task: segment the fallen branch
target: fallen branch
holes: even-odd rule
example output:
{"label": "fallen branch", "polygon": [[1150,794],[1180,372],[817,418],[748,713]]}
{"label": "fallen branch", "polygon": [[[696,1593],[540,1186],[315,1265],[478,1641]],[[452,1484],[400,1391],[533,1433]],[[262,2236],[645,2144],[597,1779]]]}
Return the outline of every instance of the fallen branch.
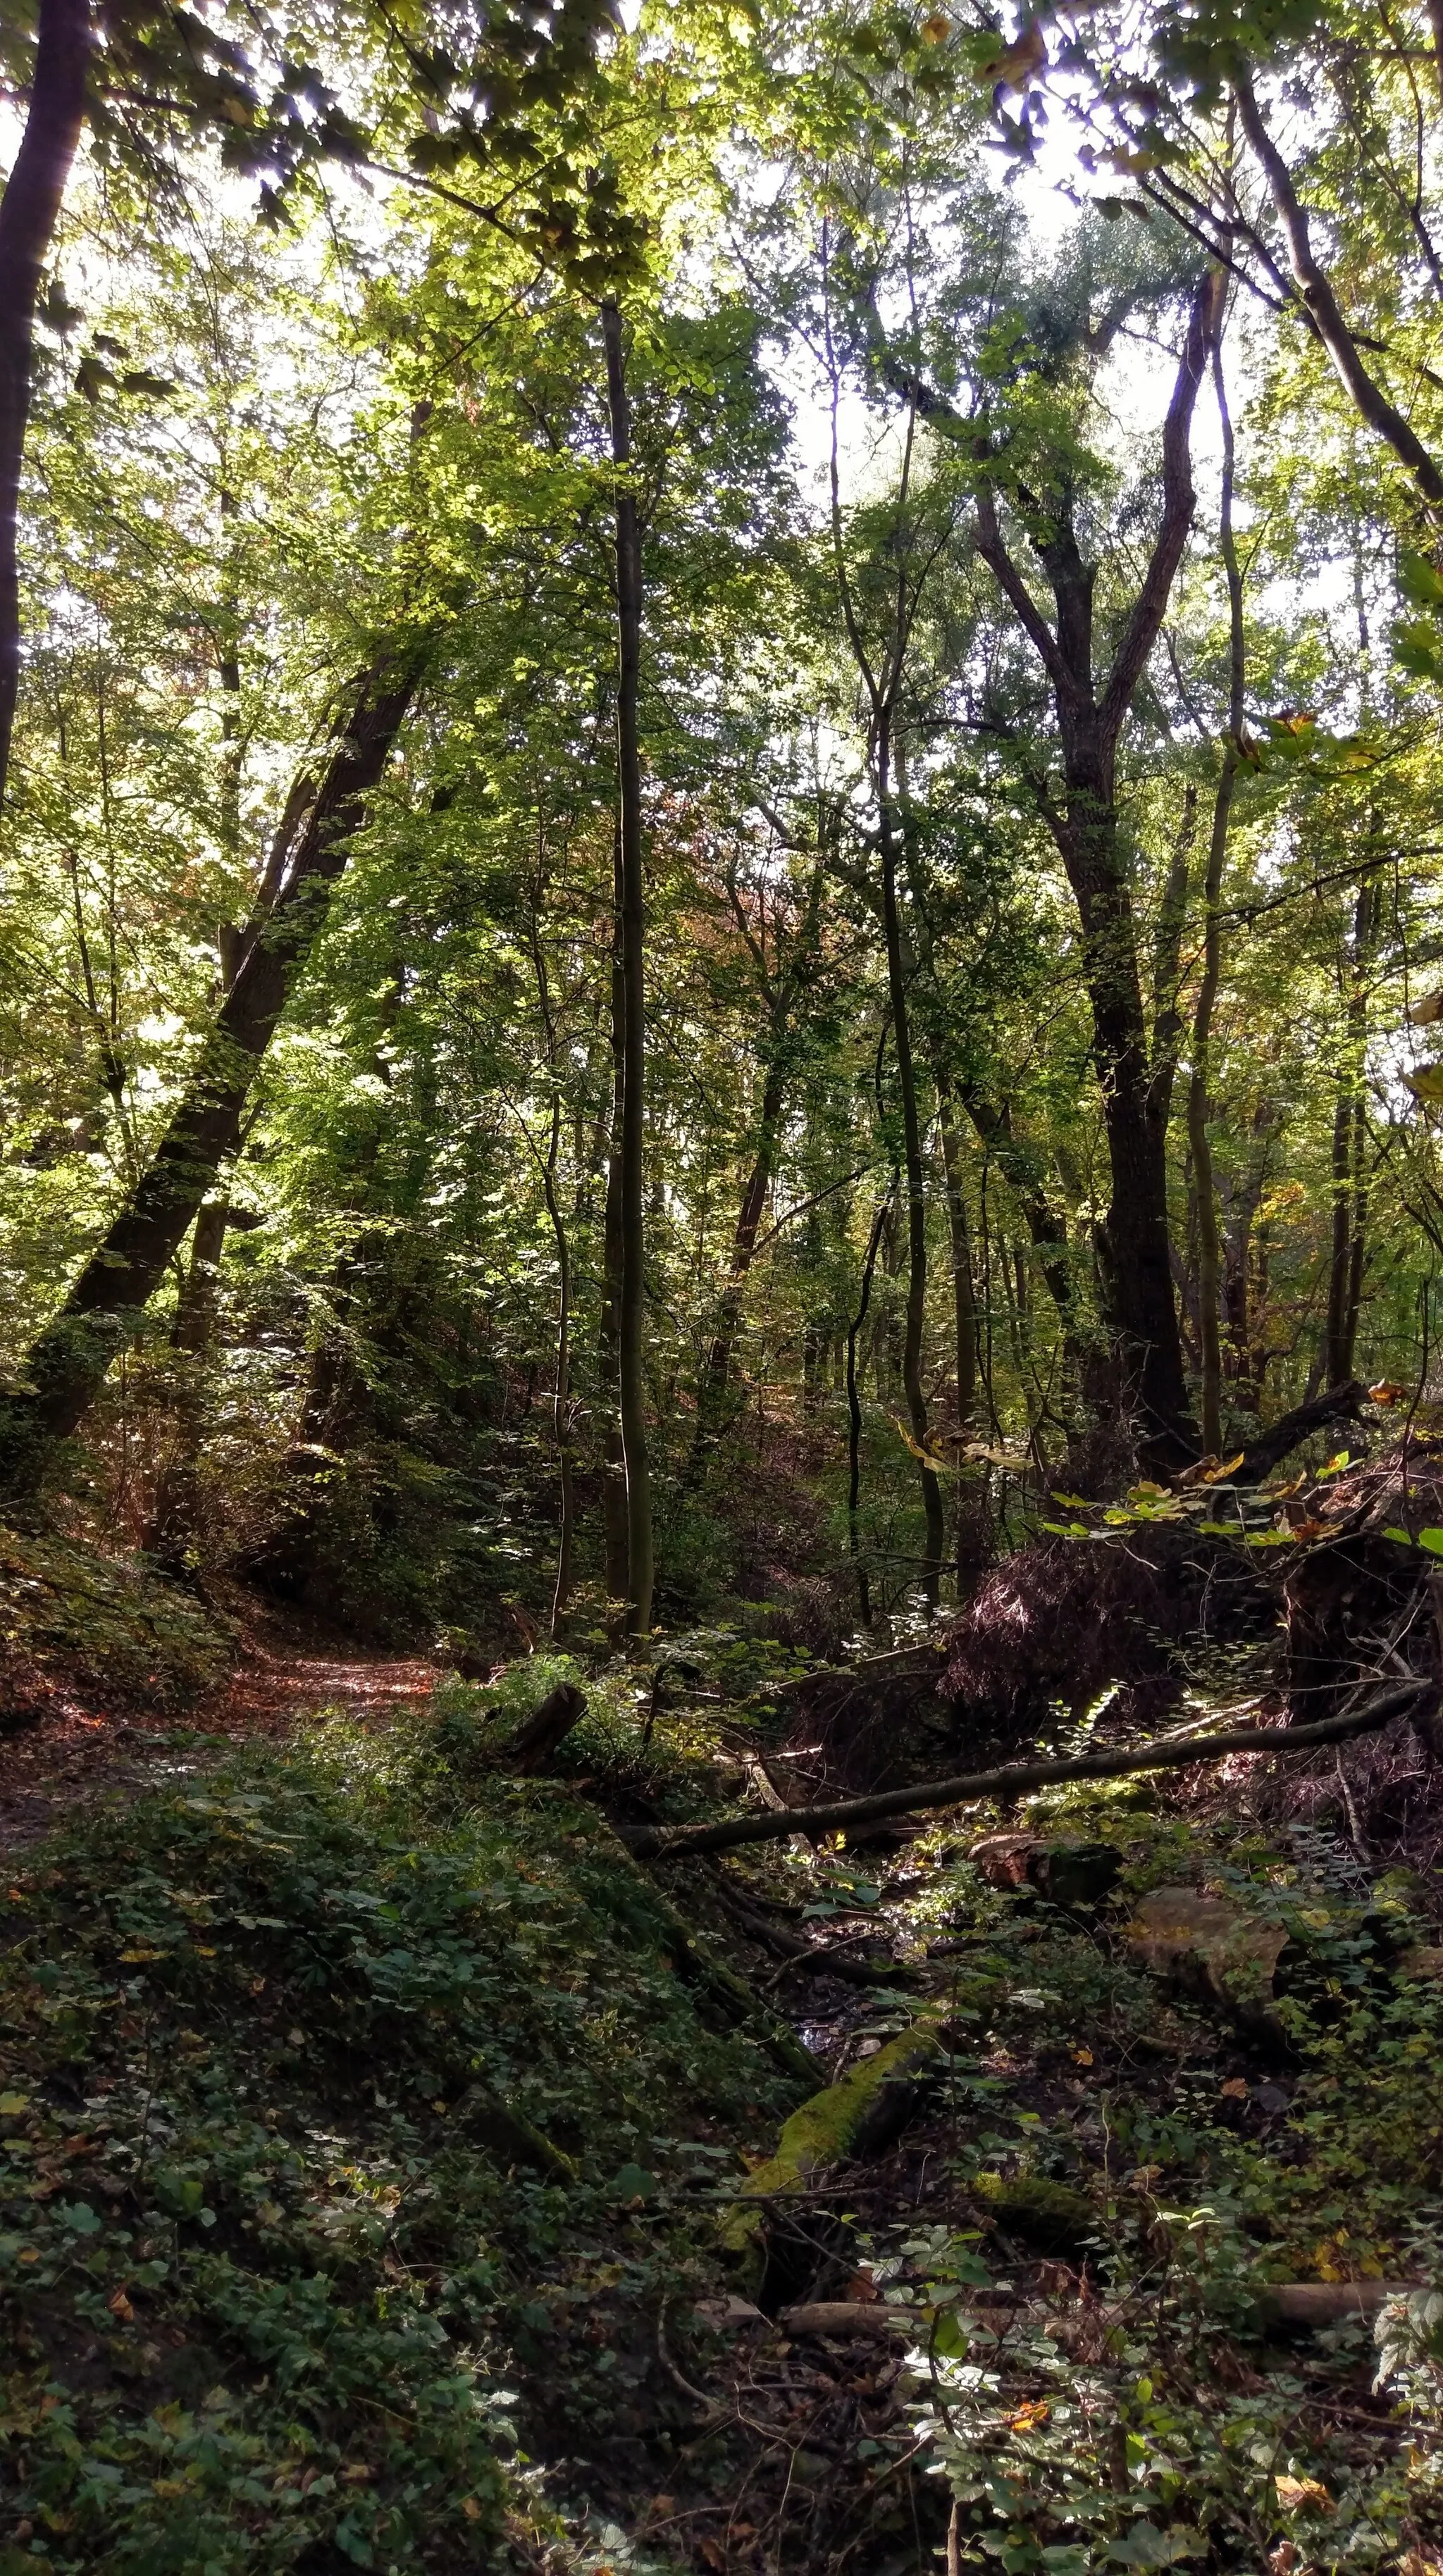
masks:
{"label": "fallen branch", "polygon": [[1156,1742],[1134,1750],[1006,1766],[986,1772],[955,1775],[826,1806],[748,1815],[668,1829],[645,1827],[621,1834],[628,1848],[638,1859],[685,1857],[798,1834],[814,1839],[874,1820],[993,1797],[1009,1799],[1036,1788],[1077,1781],[1107,1779],[1165,1767],[1184,1767],[1241,1752],[1285,1753],[1325,1745],[1383,1727],[1437,1693],[1438,1685],[1422,1679],[1392,1687],[1355,1711],[1299,1727],[1256,1728]]}
{"label": "fallen branch", "polygon": [[1292,1409],[1245,1449],[1241,1461],[1229,1481],[1243,1487],[1262,1483],[1302,1442],[1323,1427],[1341,1419],[1357,1419],[1369,1393],[1361,1381],[1355,1380],[1325,1391]]}

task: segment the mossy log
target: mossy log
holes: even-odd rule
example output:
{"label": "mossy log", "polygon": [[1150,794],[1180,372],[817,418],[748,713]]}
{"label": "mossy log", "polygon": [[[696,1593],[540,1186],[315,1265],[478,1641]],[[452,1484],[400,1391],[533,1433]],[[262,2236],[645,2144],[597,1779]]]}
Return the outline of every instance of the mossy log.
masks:
{"label": "mossy log", "polygon": [[929,2012],[830,2086],[810,2097],[782,2126],[775,2155],[751,2172],[722,2229],[722,2245],[753,2276],[759,2276],[768,2201],[798,2194],[843,2159],[880,2144],[900,2109],[904,2117],[918,2076],[942,2046],[944,2023],[940,2013]]}

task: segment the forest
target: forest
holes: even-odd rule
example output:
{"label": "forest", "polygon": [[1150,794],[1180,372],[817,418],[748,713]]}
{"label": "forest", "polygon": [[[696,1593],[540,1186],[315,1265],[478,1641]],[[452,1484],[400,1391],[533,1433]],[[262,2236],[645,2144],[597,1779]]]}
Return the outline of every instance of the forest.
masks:
{"label": "forest", "polygon": [[497,2576],[1443,2575],[1443,4],[1398,0],[19,0],[0,9],[0,2575]]}

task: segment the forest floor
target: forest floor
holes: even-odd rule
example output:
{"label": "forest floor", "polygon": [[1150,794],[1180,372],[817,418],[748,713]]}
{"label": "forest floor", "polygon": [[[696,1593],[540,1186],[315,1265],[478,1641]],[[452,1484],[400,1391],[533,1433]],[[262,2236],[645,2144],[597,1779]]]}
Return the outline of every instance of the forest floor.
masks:
{"label": "forest floor", "polygon": [[[187,1723],[215,1738],[284,1740],[294,1726],[328,1707],[343,1707],[367,1724],[425,1703],[439,1677],[433,1660],[364,1650],[355,1639],[301,1612],[289,1612],[228,1585],[217,1601],[235,1636],[235,1660],[187,1714]],[[175,1726],[141,1720],[131,1707],[116,1707],[95,1680],[56,1694],[53,1704],[32,1722],[0,1737],[0,1852],[33,1841],[78,1802],[139,1787],[175,1760]]]}
{"label": "forest floor", "polygon": [[[0,1744],[9,1923],[0,1939],[0,2290],[13,2338],[0,2422],[13,2466],[0,2486],[0,2576],[345,2576],[349,2568],[616,2576],[927,2576],[943,2564],[1049,2576],[1177,2565],[1219,2576],[1443,2576],[1443,1985],[1436,1878],[1361,1859],[1336,1815],[1279,1794],[1272,1760],[954,1811],[854,1844],[780,1841],[724,1861],[637,1869],[605,1820],[689,1815],[736,1799],[738,1747],[784,1743],[774,1672],[743,1639],[689,1647],[689,1695],[640,1731],[635,1675],[585,1675],[593,1706],[553,1780],[498,1777],[496,1741],[553,1668],[543,1656],[488,1690],[227,1594],[236,1663],[182,1718],[73,1692]],[[1002,1825],[1031,1837],[1021,1857],[978,1849]]]}

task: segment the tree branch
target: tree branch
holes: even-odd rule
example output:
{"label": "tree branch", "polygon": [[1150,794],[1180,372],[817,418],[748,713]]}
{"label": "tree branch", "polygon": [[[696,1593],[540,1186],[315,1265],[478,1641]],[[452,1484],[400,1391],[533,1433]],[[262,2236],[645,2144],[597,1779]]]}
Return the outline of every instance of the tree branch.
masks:
{"label": "tree branch", "polygon": [[1066,1782],[1114,1778],[1163,1767],[1182,1767],[1245,1751],[1279,1753],[1335,1743],[1347,1737],[1379,1729],[1438,1694],[1438,1685],[1421,1679],[1397,1685],[1351,1713],[1299,1727],[1247,1729],[1161,1741],[1131,1751],[1013,1765],[988,1772],[958,1775],[828,1806],[749,1815],[667,1830],[650,1827],[622,1835],[633,1855],[644,1858],[680,1858],[798,1834],[814,1838],[873,1821],[989,1797],[1012,1798],[1037,1788]]}
{"label": "tree branch", "polygon": [[1286,164],[1264,122],[1250,80],[1241,72],[1233,83],[1240,119],[1249,143],[1262,168],[1288,242],[1292,267],[1306,312],[1363,420],[1387,442],[1413,477],[1421,493],[1433,507],[1443,507],[1443,472],[1406,420],[1368,372],[1327,277],[1312,248],[1307,214],[1300,202]]}
{"label": "tree branch", "polygon": [[1193,297],[1184,346],[1163,433],[1163,516],[1144,577],[1115,657],[1102,702],[1102,723],[1108,739],[1114,743],[1157,638],[1190,527],[1194,502],[1190,446],[1191,423],[1218,306],[1227,286],[1224,272],[1213,269],[1199,285]]}

